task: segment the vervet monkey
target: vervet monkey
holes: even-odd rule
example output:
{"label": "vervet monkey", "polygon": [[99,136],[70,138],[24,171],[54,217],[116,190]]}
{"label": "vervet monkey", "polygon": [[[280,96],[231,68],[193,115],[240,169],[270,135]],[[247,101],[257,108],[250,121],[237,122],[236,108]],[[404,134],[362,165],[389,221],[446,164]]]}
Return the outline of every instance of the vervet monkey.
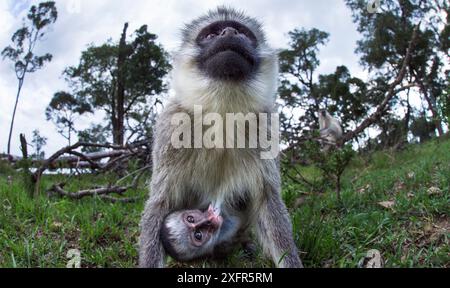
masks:
{"label": "vervet monkey", "polygon": [[203,258],[214,258],[218,253],[221,256],[231,251],[239,241],[238,231],[241,223],[238,217],[228,215],[222,216],[220,210],[210,205],[206,211],[196,210],[183,210],[174,212],[168,215],[163,224],[161,231],[161,239],[166,252],[175,260],[183,262],[187,262]]}
{"label": "vervet monkey", "polygon": [[321,139],[326,141],[325,145],[325,150],[329,150],[331,146],[336,146],[338,142],[342,137],[343,133],[341,125],[339,121],[331,116],[326,110],[320,110],[319,113],[319,117],[320,135]]}
{"label": "vervet monkey", "polygon": [[[172,123],[174,116],[183,113],[194,119],[194,106],[200,105],[205,113],[216,113],[222,115],[229,113],[274,113],[278,74],[278,59],[276,51],[268,46],[260,22],[232,9],[221,7],[195,20],[184,28],[181,48],[174,57],[173,86],[175,93],[168,101],[155,126],[153,154],[153,168],[150,197],[146,205],[141,221],[141,229],[139,253],[139,267],[165,267],[165,253],[160,236],[164,221],[169,214],[181,210],[208,207],[209,203],[222,202],[221,207],[231,215],[239,218],[243,232],[253,228],[265,252],[277,266],[293,268],[302,266],[293,237],[292,227],[287,209],[281,198],[281,180],[277,159],[261,159],[261,148],[231,149],[191,149],[185,148],[177,149],[172,145],[171,138],[178,127]],[[272,128],[270,124],[260,129],[268,132]],[[204,128],[201,121],[201,127],[192,127],[193,130]]]}

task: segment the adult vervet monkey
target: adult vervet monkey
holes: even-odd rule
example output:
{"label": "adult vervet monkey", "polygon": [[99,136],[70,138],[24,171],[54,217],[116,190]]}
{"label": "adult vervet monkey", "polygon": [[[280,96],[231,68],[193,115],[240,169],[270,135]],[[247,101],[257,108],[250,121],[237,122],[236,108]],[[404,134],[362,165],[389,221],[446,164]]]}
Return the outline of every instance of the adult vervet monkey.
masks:
{"label": "adult vervet monkey", "polygon": [[326,110],[320,110],[319,115],[320,137],[327,142],[325,145],[325,150],[328,150],[332,146],[336,146],[338,141],[342,138],[343,134],[342,128],[340,122],[336,119],[331,116]]}
{"label": "adult vervet monkey", "polygon": [[[183,113],[194,119],[194,106],[201,105],[204,113],[217,113],[221,115],[228,113],[270,113],[274,112],[278,72],[278,54],[266,44],[265,36],[258,21],[232,9],[221,7],[195,20],[184,29],[181,48],[174,58],[173,85],[175,96],[170,99],[164,110],[158,118],[154,133],[153,168],[150,197],[146,205],[141,222],[139,261],[140,267],[164,267],[165,254],[160,237],[160,231],[166,216],[175,211],[186,209],[206,209],[210,203],[220,202],[220,207],[242,221],[241,227],[245,230],[254,229],[266,254],[280,267],[302,267],[294,241],[292,227],[286,207],[281,198],[281,181],[277,159],[261,159],[261,148],[253,149],[191,149],[187,148],[177,149],[172,145],[172,137],[178,126],[172,124],[175,115]],[[269,123],[261,130],[268,133],[271,128]],[[192,127],[193,131],[204,127]],[[226,139],[235,135],[225,135]]]}

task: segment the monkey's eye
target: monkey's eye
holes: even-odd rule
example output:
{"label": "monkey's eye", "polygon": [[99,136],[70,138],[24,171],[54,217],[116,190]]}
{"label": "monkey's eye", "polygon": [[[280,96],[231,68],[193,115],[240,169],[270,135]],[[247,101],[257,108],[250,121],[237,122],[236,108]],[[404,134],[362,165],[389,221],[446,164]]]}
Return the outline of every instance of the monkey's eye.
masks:
{"label": "monkey's eye", "polygon": [[218,35],[214,33],[210,33],[212,34],[208,34],[205,38],[205,39],[209,40],[214,38]]}
{"label": "monkey's eye", "polygon": [[194,236],[197,241],[201,241],[203,237],[203,235],[201,231],[196,231],[194,234]]}
{"label": "monkey's eye", "polygon": [[193,224],[191,223],[195,223],[195,220],[193,216],[189,216],[186,218],[187,222]]}

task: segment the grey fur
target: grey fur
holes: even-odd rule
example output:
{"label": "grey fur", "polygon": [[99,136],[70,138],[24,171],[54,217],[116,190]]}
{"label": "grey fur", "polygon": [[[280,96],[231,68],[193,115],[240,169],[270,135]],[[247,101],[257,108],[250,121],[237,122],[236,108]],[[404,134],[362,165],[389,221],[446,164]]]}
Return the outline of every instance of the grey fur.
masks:
{"label": "grey fur", "polygon": [[[176,127],[170,124],[174,114],[182,112],[187,113],[193,118],[193,105],[202,105],[205,112],[214,112],[223,115],[227,113],[271,112],[275,110],[275,96],[277,84],[278,68],[277,53],[267,45],[259,22],[238,12],[223,7],[196,20],[185,29],[183,46],[175,58],[174,69],[174,87],[176,94],[172,97],[159,117],[155,128],[153,154],[153,169],[150,198],[147,203],[142,217],[139,253],[139,267],[164,267],[165,254],[160,239],[160,231],[165,217],[173,212],[186,209],[198,209],[220,200],[225,211],[241,219],[241,230],[246,232],[254,228],[267,255],[280,267],[302,267],[294,241],[291,224],[287,210],[281,198],[281,184],[278,160],[262,160],[260,156],[261,149],[175,149],[171,144],[171,136]],[[224,18],[243,22],[258,35],[258,52],[261,58],[261,65],[256,76],[242,83],[225,83],[211,80],[200,74],[192,58],[198,51],[192,41],[202,26]],[[271,128],[269,124],[266,128],[268,132]]]}
{"label": "grey fur", "polygon": [[336,146],[338,142],[343,136],[343,131],[340,122],[329,114],[329,112],[325,110],[319,111],[319,116],[320,136],[324,141],[324,151],[328,151],[332,146]]}

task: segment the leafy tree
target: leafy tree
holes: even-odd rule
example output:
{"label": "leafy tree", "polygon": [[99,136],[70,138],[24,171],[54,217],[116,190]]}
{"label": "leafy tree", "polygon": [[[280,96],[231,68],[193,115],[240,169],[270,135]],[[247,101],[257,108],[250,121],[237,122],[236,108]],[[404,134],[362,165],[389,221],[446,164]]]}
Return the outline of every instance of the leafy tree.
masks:
{"label": "leafy tree", "polygon": [[428,140],[430,140],[435,133],[436,127],[434,122],[429,120],[423,112],[422,115],[414,119],[412,124],[411,127],[411,131],[414,136],[415,137],[419,139],[420,143],[424,143]]}
{"label": "leafy tree", "polygon": [[379,119],[378,124],[380,128],[381,132],[377,139],[378,148],[382,149],[393,148],[396,150],[403,147],[407,140],[407,131],[405,131],[404,121],[403,121],[390,113],[386,113],[384,116]]}
{"label": "leafy tree", "polygon": [[405,78],[409,83],[417,86],[421,96],[427,104],[440,135],[443,134],[442,122],[437,106],[438,100],[443,94],[443,90],[449,85],[444,76],[443,68],[448,62],[444,62],[448,53],[448,30],[449,11],[448,2],[443,0],[432,1],[412,0],[401,0],[397,1],[391,0],[381,1],[380,13],[369,13],[366,1],[358,0],[346,0],[347,5],[352,10],[354,22],[358,24],[358,30],[362,35],[362,39],[358,43],[357,51],[361,56],[361,63],[372,72],[372,76],[384,81],[393,78],[399,71],[406,54],[410,39],[415,26],[420,25],[414,52],[408,68],[408,74]]}
{"label": "leafy tree", "polygon": [[329,37],[328,33],[315,29],[309,31],[296,29],[288,34],[291,38],[290,47],[280,53],[281,71],[281,85],[279,92],[283,106],[281,120],[283,141],[296,152],[291,154],[295,158],[304,159],[302,150],[307,148],[302,146],[302,142],[314,136],[314,131],[318,130],[318,110],[326,109],[343,123],[344,129],[354,125],[366,116],[373,102],[371,98],[373,94],[368,94],[366,84],[362,80],[352,76],[346,66],[339,66],[334,73],[326,75],[315,75],[320,62],[318,58],[319,47],[325,44]]}
{"label": "leafy tree", "polygon": [[301,163],[318,168],[318,173],[314,173],[313,179],[308,179],[303,176],[301,169],[299,169],[295,163],[288,163],[285,158],[281,166],[283,175],[300,185],[305,187],[306,190],[318,193],[322,193],[329,190],[329,187],[333,187],[339,201],[341,201],[342,179],[343,174],[353,158],[356,154],[351,145],[346,145],[338,149],[333,148],[328,151],[323,151],[319,142],[312,140],[306,140],[301,144],[303,157],[309,161],[308,163]]}
{"label": "leafy tree", "polygon": [[365,82],[356,77],[352,77],[347,67],[339,65],[334,73],[327,75],[319,75],[318,88],[318,93],[322,100],[322,106],[326,108],[331,114],[339,114],[344,129],[346,128],[350,128],[351,124],[355,125],[366,116],[374,102],[368,95],[367,86]]}
{"label": "leafy tree", "polygon": [[[321,98],[318,94],[317,85],[314,79],[316,70],[320,64],[317,54],[320,46],[324,45],[328,40],[329,34],[318,29],[306,30],[295,29],[289,33],[290,39],[290,47],[280,53],[281,84],[279,92],[284,108],[282,112],[282,118],[284,139],[289,139],[290,144],[305,133],[314,129],[318,122],[316,114],[320,107]],[[305,114],[298,119],[294,115],[302,110]]]}
{"label": "leafy tree", "polygon": [[58,131],[62,136],[68,140],[69,147],[71,144],[72,134],[77,132],[75,128],[75,121],[78,115],[88,112],[92,112],[91,106],[87,103],[82,103],[72,95],[68,93],[64,92],[57,92],[54,96],[46,110],[46,117],[48,121],[52,121],[57,127]]}
{"label": "leafy tree", "polygon": [[38,130],[34,130],[33,133],[32,143],[34,148],[35,152],[33,156],[36,159],[44,159],[45,157],[45,151],[44,153],[43,148],[47,143],[47,138],[40,135],[40,131]]}
{"label": "leafy tree", "polygon": [[[85,130],[78,132],[78,137],[81,142],[97,144],[102,144],[107,143],[107,139],[110,135],[110,131],[109,127],[105,127],[101,125],[95,124],[94,123],[91,127]],[[101,148],[93,147],[83,147],[82,150],[84,152],[97,152],[101,150]]]}
{"label": "leafy tree", "polygon": [[340,149],[333,150],[328,153],[319,153],[315,154],[315,161],[318,168],[322,171],[323,179],[324,183],[333,183],[336,191],[338,200],[341,201],[342,180],[342,176],[349,164],[352,159],[355,155],[355,151],[353,149],[351,145],[347,145]]}
{"label": "leafy tree", "polygon": [[94,110],[100,109],[106,113],[107,125],[102,125],[112,127],[112,133],[113,143],[117,145],[123,145],[126,132],[130,126],[126,127],[127,123],[132,124],[141,121],[142,113],[148,112],[150,103],[154,103],[157,96],[166,91],[164,79],[170,68],[167,54],[161,46],[156,43],[156,35],[149,33],[146,24],[137,30],[132,41],[126,40],[128,24],[125,24],[120,42],[117,44],[110,41],[100,46],[91,46],[83,52],[78,66],[70,67],[63,72],[73,90],[72,94],[78,102],[90,106]]}
{"label": "leafy tree", "polygon": [[9,131],[7,153],[10,154],[11,150],[11,141],[18,103],[27,73],[32,73],[42,68],[46,62],[52,61],[52,55],[47,53],[41,56],[34,54],[37,43],[41,40],[48,31],[50,25],[54,23],[57,19],[57,10],[54,1],[40,3],[38,6],[33,5],[30,9],[27,16],[27,21],[24,21],[23,27],[18,30],[13,34],[12,39],[13,45],[5,48],[1,54],[5,60],[6,57],[15,63],[15,73],[18,80],[18,86],[14,108]]}

